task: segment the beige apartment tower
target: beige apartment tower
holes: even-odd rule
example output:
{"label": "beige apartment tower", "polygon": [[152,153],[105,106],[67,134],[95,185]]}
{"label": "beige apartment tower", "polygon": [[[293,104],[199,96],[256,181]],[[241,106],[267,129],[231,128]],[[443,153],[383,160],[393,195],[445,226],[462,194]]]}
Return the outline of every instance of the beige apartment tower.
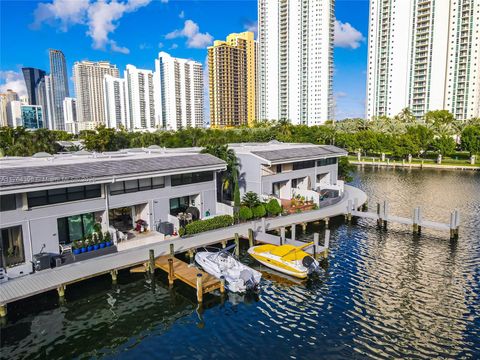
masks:
{"label": "beige apartment tower", "polygon": [[111,64],[107,61],[92,62],[92,61],[75,62],[73,69],[75,88],[77,99],[77,118],[79,130],[93,130],[100,125],[106,125],[104,98],[104,76],[109,75],[119,78],[119,72],[115,65]]}
{"label": "beige apartment tower", "polygon": [[253,32],[231,33],[225,41],[215,41],[213,46],[208,48],[209,83],[210,113],[211,127],[218,128],[242,126],[252,126],[257,118],[257,64],[257,46]]}

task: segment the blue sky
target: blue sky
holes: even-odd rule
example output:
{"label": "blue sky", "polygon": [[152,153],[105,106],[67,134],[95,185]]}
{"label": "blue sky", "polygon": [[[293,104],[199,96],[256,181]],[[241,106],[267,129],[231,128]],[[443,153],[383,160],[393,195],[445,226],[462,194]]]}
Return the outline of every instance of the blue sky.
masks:
{"label": "blue sky", "polygon": [[[60,49],[65,53],[69,75],[74,62],[80,60],[108,60],[117,65],[122,73],[126,64],[132,64],[140,68],[153,69],[158,51],[165,51],[176,57],[191,58],[204,63],[206,56],[206,47],[215,39],[223,39],[230,33],[256,28],[257,14],[257,0],[219,0],[213,1],[167,0],[46,0],[42,2],[0,0],[0,93],[10,87],[22,92],[23,80],[19,73],[21,66],[37,67],[49,71],[48,48]],[[367,58],[368,0],[336,0],[336,32],[337,38],[335,50],[334,92],[336,99],[336,119],[348,117],[363,117],[364,111]]]}

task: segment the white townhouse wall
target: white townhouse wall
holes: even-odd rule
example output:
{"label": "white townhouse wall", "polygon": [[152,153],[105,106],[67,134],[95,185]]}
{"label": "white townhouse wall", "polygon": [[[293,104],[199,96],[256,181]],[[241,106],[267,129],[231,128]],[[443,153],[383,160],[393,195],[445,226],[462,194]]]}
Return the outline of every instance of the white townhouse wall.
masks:
{"label": "white townhouse wall", "polygon": [[[104,232],[113,224],[109,214],[112,209],[130,208],[135,216],[132,221],[140,219],[147,221],[149,230],[155,230],[158,223],[171,220],[173,210],[178,211],[178,206],[187,204],[198,208],[200,217],[216,214],[216,173],[227,169],[224,162],[208,154],[200,154],[194,149],[163,150],[157,147],[145,149],[131,149],[124,151],[100,154],[91,154],[82,150],[75,154],[50,156],[44,153],[36,157],[0,159],[0,170],[4,179],[0,185],[0,231],[6,247],[1,246],[2,266],[6,268],[9,278],[31,273],[33,256],[41,251],[59,254],[59,243],[70,243],[77,234],[72,232],[70,225],[87,217],[101,224]],[[62,224],[68,223],[67,229]]]}
{"label": "white townhouse wall", "polygon": [[126,130],[130,127],[127,121],[127,101],[125,85],[125,79],[118,78],[107,74],[104,77],[104,101],[106,126],[110,128],[120,128],[122,125]]}
{"label": "white townhouse wall", "polygon": [[366,113],[367,119],[376,116],[394,116],[408,106],[417,118],[421,119],[426,112],[433,110],[447,110],[453,113],[457,119],[464,120],[479,116],[480,48],[480,0],[371,0],[369,19],[369,44]]}
{"label": "white townhouse wall", "polygon": [[[273,141],[267,143],[254,143],[228,144],[234,151],[240,162],[240,193],[242,197],[247,192],[252,191],[260,195],[270,196],[274,195],[279,198],[288,199],[292,198],[292,190],[298,187],[304,190],[316,190],[320,187],[333,188],[338,184],[338,158],[347,155],[346,151],[337,147],[328,145],[298,144]],[[279,184],[279,193],[275,194],[274,184]]]}
{"label": "white townhouse wall", "polygon": [[155,117],[154,90],[153,74],[151,70],[138,69],[132,65],[127,65],[124,74],[126,98],[127,127],[131,130],[148,130],[152,131],[158,128]]}
{"label": "white townhouse wall", "polygon": [[154,82],[156,119],[160,127],[170,130],[176,130],[189,127],[204,127],[204,104],[203,81],[203,67],[201,63],[194,61],[185,59],[175,58],[164,52],[160,52],[155,62]]}
{"label": "white townhouse wall", "polygon": [[319,125],[333,118],[333,99],[332,95],[334,27],[334,0],[282,0],[278,1],[258,0],[258,11],[259,27],[258,34],[259,51],[258,60],[258,86],[259,118],[263,120],[272,120],[287,119],[296,124]]}

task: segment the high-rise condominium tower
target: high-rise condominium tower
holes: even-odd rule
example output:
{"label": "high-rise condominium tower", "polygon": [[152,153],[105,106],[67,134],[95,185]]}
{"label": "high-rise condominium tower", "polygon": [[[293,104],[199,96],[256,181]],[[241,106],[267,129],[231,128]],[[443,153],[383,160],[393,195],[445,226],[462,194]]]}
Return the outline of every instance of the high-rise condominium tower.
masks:
{"label": "high-rise condominium tower", "polygon": [[[49,118],[49,122],[54,130],[64,130],[63,101],[65,97],[69,97],[69,91],[65,57],[62,51],[59,50],[49,49],[50,65],[51,96],[53,107],[51,110],[52,119]],[[49,94],[46,95],[48,98]]]}
{"label": "high-rise condominium tower", "polygon": [[124,74],[125,83],[127,118],[127,124],[130,129],[144,129],[153,130],[156,128],[155,113],[153,75],[151,70],[138,69],[132,65],[127,65]]}
{"label": "high-rise condominium tower", "polygon": [[119,72],[115,65],[111,64],[107,61],[94,62],[90,61],[81,61],[74,64],[73,69],[75,88],[76,92],[77,106],[77,117],[79,125],[79,130],[95,129],[99,125],[105,124],[104,93],[104,75],[111,75],[115,77],[119,77]]}
{"label": "high-rise condominium tower", "polygon": [[127,125],[127,101],[125,85],[125,81],[126,80],[109,75],[104,75],[104,96],[105,116],[106,126],[110,128],[118,128],[122,126],[126,129],[130,128],[128,123]]}
{"label": "high-rise condominium tower", "polygon": [[252,125],[257,118],[257,100],[256,96],[257,76],[256,66],[257,54],[257,46],[253,32],[244,32],[238,34],[234,33],[230,34],[225,41],[215,41],[213,46],[208,48],[210,112],[211,127],[229,127],[243,125]]}
{"label": "high-rise condominium tower", "polygon": [[78,127],[76,111],[76,100],[77,99],[68,97],[64,99],[63,106],[65,122],[65,129],[66,131],[71,133],[76,134],[78,133]]}
{"label": "high-rise condominium tower", "polygon": [[202,64],[191,60],[177,58],[171,57],[168,53],[160,52],[155,62],[154,84],[155,92],[155,108],[158,125],[163,128],[174,130],[190,127],[203,127],[204,123],[203,110],[204,103],[203,86],[203,75]]}
{"label": "high-rise condominium tower", "polygon": [[335,16],[334,7],[335,0],[258,0],[258,25],[259,59],[258,63],[259,71],[258,77],[259,85],[259,120],[278,120],[287,119],[296,124],[317,125],[333,118],[332,78],[333,74],[333,36]]}
{"label": "high-rise condominium tower", "polygon": [[27,90],[27,94],[29,101],[29,105],[41,105],[39,97],[39,91],[45,75],[45,71],[35,68],[27,67],[22,69],[22,71],[24,78]]}
{"label": "high-rise condominium tower", "polygon": [[433,110],[449,110],[458,119],[467,119],[480,116],[480,0],[371,0],[370,6],[369,53],[366,118],[384,115],[392,117],[408,106],[417,118],[422,118],[426,112]]}

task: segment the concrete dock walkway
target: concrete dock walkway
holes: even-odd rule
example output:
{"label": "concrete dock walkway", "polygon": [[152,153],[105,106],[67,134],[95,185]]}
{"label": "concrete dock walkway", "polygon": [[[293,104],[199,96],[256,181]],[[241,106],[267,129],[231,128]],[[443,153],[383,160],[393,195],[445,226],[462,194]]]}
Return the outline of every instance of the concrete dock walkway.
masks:
{"label": "concrete dock walkway", "polygon": [[[181,252],[233,239],[236,232],[241,237],[248,237],[248,230],[260,231],[262,225],[261,221],[255,221],[236,225],[195,235],[195,236],[170,240],[164,240],[115,253],[50,269],[43,270],[33,274],[10,280],[0,285],[0,305],[2,309],[6,304],[39,294],[47,291],[56,290],[62,293],[67,285],[100,275],[111,273],[112,278],[116,278],[116,274],[119,270],[143,264],[149,260],[149,250],[153,248],[155,257],[170,254],[170,244],[174,245],[175,252]],[[347,207],[348,201],[356,199],[359,207],[367,201],[367,195],[360,189],[346,185],[343,198],[337,203],[320,209],[286,216],[281,216],[274,218],[268,218],[265,222],[267,229],[274,229],[302,223],[306,223],[345,214]]]}

